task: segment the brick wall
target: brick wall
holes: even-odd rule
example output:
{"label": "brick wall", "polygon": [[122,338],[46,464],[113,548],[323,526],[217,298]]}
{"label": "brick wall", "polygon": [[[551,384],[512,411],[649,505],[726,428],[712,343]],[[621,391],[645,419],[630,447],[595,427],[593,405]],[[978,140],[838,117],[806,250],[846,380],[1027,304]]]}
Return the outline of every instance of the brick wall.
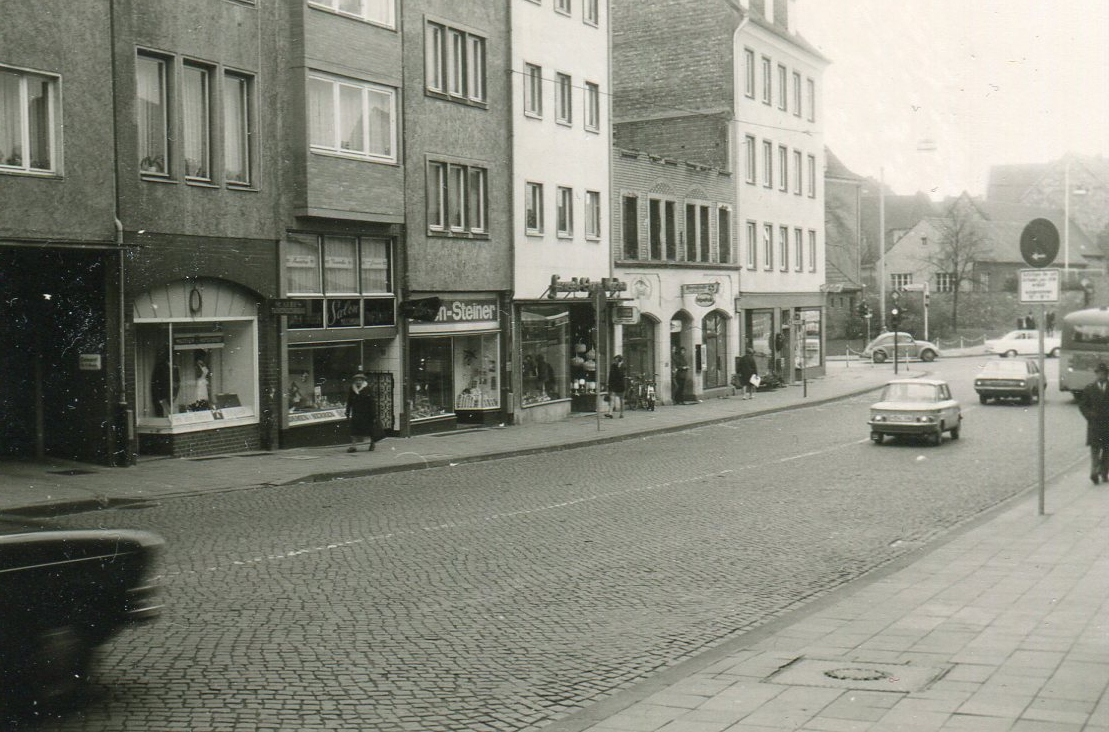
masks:
{"label": "brick wall", "polygon": [[653,154],[702,164],[728,171],[731,167],[729,113],[673,117],[660,119],[619,122],[614,125],[614,147],[647,151]]}
{"label": "brick wall", "polygon": [[140,439],[140,449],[143,454],[164,455],[175,457],[194,457],[261,450],[262,446],[258,425],[245,425],[222,429],[210,430],[174,435],[142,435]]}

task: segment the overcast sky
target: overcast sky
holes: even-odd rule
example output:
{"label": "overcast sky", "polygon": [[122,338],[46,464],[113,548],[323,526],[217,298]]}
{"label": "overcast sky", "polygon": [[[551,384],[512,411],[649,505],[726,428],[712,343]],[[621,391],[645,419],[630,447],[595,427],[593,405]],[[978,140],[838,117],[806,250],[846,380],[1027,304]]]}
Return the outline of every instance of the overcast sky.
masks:
{"label": "overcast sky", "polygon": [[[898,194],[926,191],[935,197],[962,192],[984,193],[988,169],[993,164],[1044,162],[1071,152],[1109,156],[1109,0],[796,0],[797,30],[833,62],[824,73],[825,143],[855,173],[877,177],[883,167],[886,181]],[[935,152],[918,152],[920,140],[935,140]]]}

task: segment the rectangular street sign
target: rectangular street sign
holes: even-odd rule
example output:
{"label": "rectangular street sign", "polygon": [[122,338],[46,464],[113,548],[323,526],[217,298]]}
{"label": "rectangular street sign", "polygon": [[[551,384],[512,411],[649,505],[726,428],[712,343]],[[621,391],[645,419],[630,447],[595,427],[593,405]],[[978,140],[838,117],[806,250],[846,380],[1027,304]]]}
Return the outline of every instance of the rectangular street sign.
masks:
{"label": "rectangular street sign", "polygon": [[1019,300],[1022,303],[1055,303],[1059,301],[1060,283],[1060,269],[1020,269]]}
{"label": "rectangular street sign", "polygon": [[269,302],[270,311],[271,315],[298,315],[303,316],[307,314],[307,301],[298,299],[271,299]]}

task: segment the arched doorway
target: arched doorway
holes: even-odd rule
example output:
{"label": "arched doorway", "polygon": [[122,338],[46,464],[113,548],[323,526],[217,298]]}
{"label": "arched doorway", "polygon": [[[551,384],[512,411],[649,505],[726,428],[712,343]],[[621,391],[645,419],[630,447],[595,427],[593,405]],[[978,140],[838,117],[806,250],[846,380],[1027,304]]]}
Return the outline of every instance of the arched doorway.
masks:
{"label": "arched doorway", "polygon": [[[683,309],[673,315],[670,321],[670,378],[664,380],[670,383],[671,401],[682,401],[677,399],[679,392],[684,399],[692,398],[694,390],[694,366],[692,355],[693,317]],[[684,389],[679,389],[679,380],[684,381]],[[682,363],[686,366],[683,370],[678,365]],[[682,350],[679,358],[679,349]]]}
{"label": "arched doorway", "polygon": [[659,321],[652,317],[644,314],[637,325],[623,325],[621,352],[624,357],[628,374],[636,376],[644,375],[648,378],[657,379],[657,336]]}
{"label": "arched doorway", "polygon": [[722,387],[727,385],[727,363],[728,351],[727,332],[729,319],[727,315],[719,310],[715,310],[706,315],[702,322],[703,356],[703,385],[705,389]]}

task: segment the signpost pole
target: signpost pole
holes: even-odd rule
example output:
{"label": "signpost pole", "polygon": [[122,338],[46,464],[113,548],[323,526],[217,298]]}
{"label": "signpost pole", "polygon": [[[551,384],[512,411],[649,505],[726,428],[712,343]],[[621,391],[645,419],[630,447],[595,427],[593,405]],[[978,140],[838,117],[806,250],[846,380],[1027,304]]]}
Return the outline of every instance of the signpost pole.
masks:
{"label": "signpost pole", "polygon": [[601,370],[602,366],[602,356],[601,341],[602,336],[601,321],[602,310],[605,302],[605,292],[601,282],[594,284],[595,335],[594,342],[595,357],[594,361],[595,365],[594,380],[596,392],[595,403],[597,430],[601,431],[603,399],[601,386],[603,375],[606,379],[608,374],[602,374]]}
{"label": "signpost pole", "polygon": [[1041,302],[1038,335],[1039,346],[1038,353],[1038,361],[1040,377],[1037,400],[1038,406],[1038,515],[1043,516],[1045,512],[1045,395],[1046,389],[1045,366],[1045,327],[1046,305]]}

